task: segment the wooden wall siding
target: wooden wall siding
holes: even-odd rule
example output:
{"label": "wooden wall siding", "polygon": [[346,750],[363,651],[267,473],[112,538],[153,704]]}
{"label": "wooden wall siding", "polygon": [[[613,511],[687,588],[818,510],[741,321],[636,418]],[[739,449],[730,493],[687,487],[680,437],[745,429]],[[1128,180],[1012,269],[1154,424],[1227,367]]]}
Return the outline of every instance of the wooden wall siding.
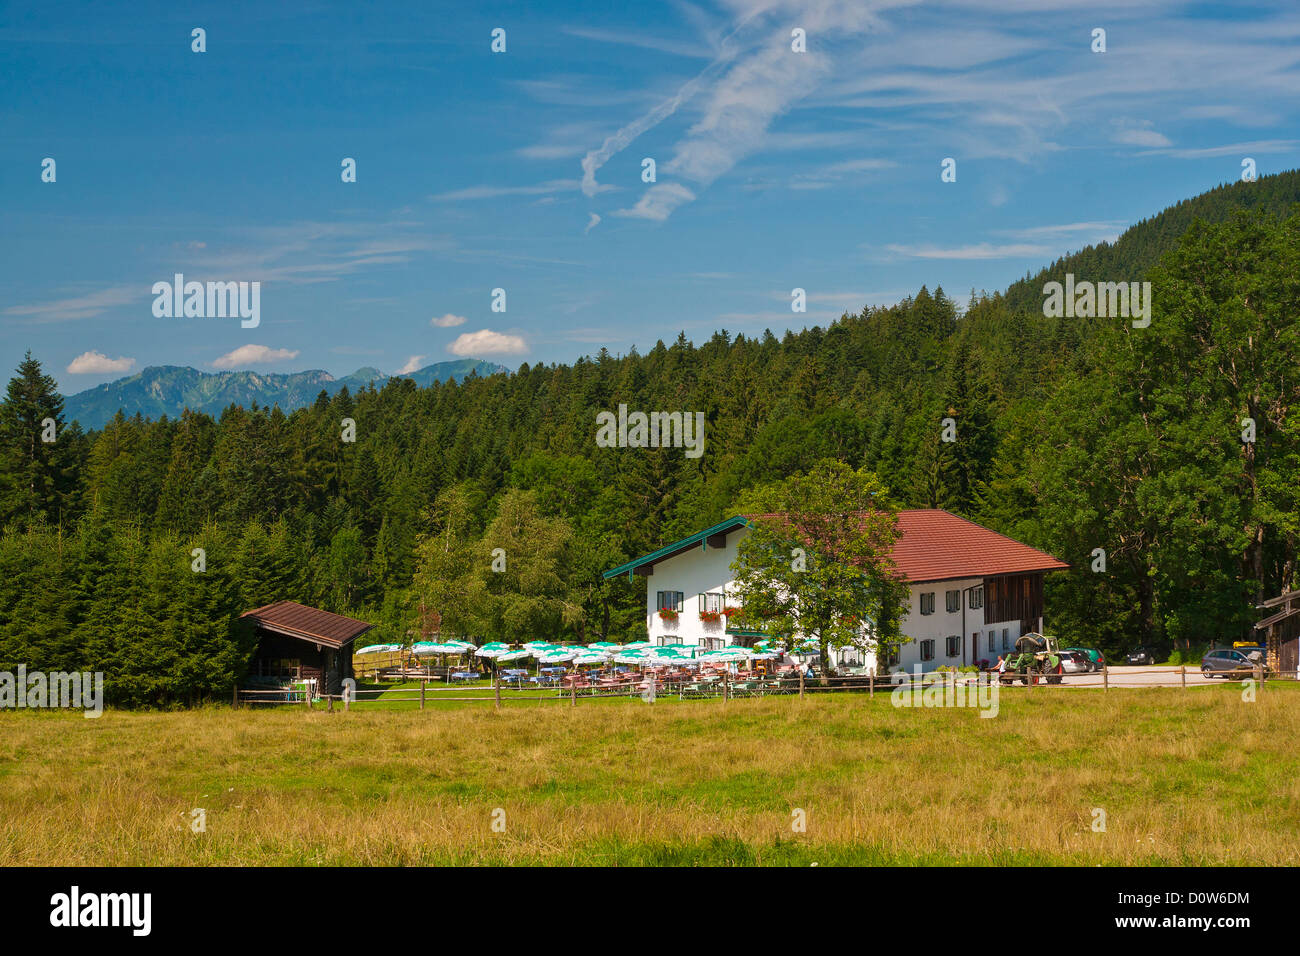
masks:
{"label": "wooden wall siding", "polygon": [[1023,622],[1036,621],[1043,615],[1044,600],[1043,595],[1043,572],[1004,576],[984,579],[984,623],[1018,620]]}
{"label": "wooden wall siding", "polygon": [[1295,614],[1271,626],[1266,637],[1266,662],[1276,672],[1294,673],[1297,666],[1297,659],[1300,655],[1300,614]]}

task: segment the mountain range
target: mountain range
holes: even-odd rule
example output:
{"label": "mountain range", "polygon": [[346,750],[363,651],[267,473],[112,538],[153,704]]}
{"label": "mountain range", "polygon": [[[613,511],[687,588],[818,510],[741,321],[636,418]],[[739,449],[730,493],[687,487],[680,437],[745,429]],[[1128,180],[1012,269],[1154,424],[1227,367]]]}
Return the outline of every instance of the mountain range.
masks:
{"label": "mountain range", "polygon": [[120,410],[129,417],[138,413],[146,418],[179,417],[185,409],[218,417],[228,405],[278,406],[286,413],[311,404],[323,390],[331,396],[345,387],[354,393],[373,383],[379,387],[389,378],[409,378],[421,387],[445,380],[510,372],[505,366],[478,359],[465,359],[432,364],[412,373],[388,375],[375,368],[365,367],[339,379],[321,369],[290,373],[266,373],[250,371],[204,372],[191,367],[151,366],[136,374],[71,395],[65,401],[66,420],[79,422],[84,429],[100,429]]}

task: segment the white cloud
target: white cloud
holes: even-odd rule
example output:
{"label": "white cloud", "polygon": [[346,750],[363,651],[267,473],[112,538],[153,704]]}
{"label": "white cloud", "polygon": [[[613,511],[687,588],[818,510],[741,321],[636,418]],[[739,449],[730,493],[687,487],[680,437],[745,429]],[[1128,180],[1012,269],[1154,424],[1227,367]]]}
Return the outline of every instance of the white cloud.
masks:
{"label": "white cloud", "polygon": [[1172,148],[1151,150],[1150,154],[1166,155],[1176,158],[1193,159],[1229,156],[1239,156],[1243,157],[1256,153],[1292,152],[1297,146],[1297,140],[1265,140],[1261,141],[1242,142],[1220,146],[1200,148]]}
{"label": "white cloud", "polygon": [[644,192],[632,208],[616,210],[613,215],[630,218],[641,218],[656,221],[665,221],[676,208],[695,199],[695,193],[678,183],[663,183],[652,186]]}
{"label": "white cloud", "polygon": [[[876,22],[873,3],[808,0],[794,3],[756,5],[744,3],[734,9],[738,20],[733,30],[717,44],[718,54],[701,73],[680,87],[676,93],[613,134],[582,160],[584,193],[591,196],[597,188],[595,174],[608,160],[645,132],[661,123],[698,95],[701,100],[699,117],[675,146],[673,156],[661,167],[668,173],[705,188],[766,142],[771,123],[835,73],[837,54],[832,50],[848,48]],[[665,220],[676,208],[694,199],[697,193],[678,183],[674,192],[652,187],[632,209],[619,211],[623,215],[654,220]],[[812,44],[805,54],[791,51],[790,26],[793,22],[806,30]]]}
{"label": "white cloud", "polygon": [[566,27],[563,32],[581,38],[607,44],[634,46],[680,56],[704,59],[712,56],[712,50],[697,43],[681,43],[668,39],[652,37],[639,32],[620,32],[582,27]]}
{"label": "white cloud", "polygon": [[559,179],[533,185],[503,187],[484,185],[469,187],[437,194],[429,198],[434,201],[456,201],[485,199],[519,195],[548,195],[553,193],[577,190],[581,184],[576,180]]}
{"label": "white cloud", "polygon": [[249,344],[240,347],[215,359],[211,364],[217,368],[234,368],[242,365],[259,364],[269,364],[293,359],[299,355],[299,350],[273,349],[263,345]]}
{"label": "white cloud", "polygon": [[424,362],[425,356],[421,355],[411,355],[404,365],[395,373],[398,375],[407,375],[415,372],[424,367]]}
{"label": "white cloud", "polygon": [[170,278],[172,272],[182,272],[196,280],[224,278],[258,280],[264,283],[311,284],[336,281],[375,266],[408,264],[415,253],[455,251],[451,240],[416,234],[419,224],[397,219],[384,222],[301,222],[272,226],[237,229],[237,242],[189,249],[156,278]]}
{"label": "white cloud", "polygon": [[1051,250],[1046,246],[1030,244],[1015,244],[993,245],[988,242],[951,248],[943,248],[932,246],[888,245],[890,253],[913,258],[947,260],[977,260],[1000,259],[1047,255]]}
{"label": "white cloud", "polygon": [[125,372],[134,366],[135,358],[123,357],[112,359],[97,351],[87,351],[73,359],[65,370],[71,374],[86,374],[120,372]]}
{"label": "white cloud", "polygon": [[466,317],[457,315],[451,313],[447,313],[440,317],[436,316],[430,319],[430,324],[435,327],[442,328],[449,328],[462,325],[467,321]]}
{"label": "white cloud", "polygon": [[33,315],[36,322],[47,322],[73,320],[95,317],[111,308],[139,301],[148,302],[148,284],[137,287],[110,287],[94,293],[43,303],[8,307],[4,314],[18,316]]}
{"label": "white cloud", "polygon": [[1173,142],[1162,134],[1152,128],[1154,124],[1150,121],[1135,123],[1124,121],[1116,121],[1116,131],[1112,137],[1115,143],[1152,148],[1159,148],[1171,146]]}
{"label": "white cloud", "polygon": [[497,332],[489,329],[485,329],[474,332],[461,334],[448,348],[451,353],[463,357],[476,357],[484,355],[507,355],[522,354],[527,351],[527,345],[521,337]]}
{"label": "white cloud", "polygon": [[584,234],[588,233],[597,225],[601,222],[601,217],[597,214],[593,212],[590,216],[588,223],[584,230]]}

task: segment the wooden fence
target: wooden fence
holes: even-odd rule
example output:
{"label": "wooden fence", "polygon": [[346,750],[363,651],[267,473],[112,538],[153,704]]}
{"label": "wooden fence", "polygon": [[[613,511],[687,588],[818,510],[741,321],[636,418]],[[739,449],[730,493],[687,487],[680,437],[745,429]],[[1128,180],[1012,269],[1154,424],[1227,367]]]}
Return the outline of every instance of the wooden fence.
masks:
{"label": "wooden fence", "polygon": [[[915,675],[875,675],[820,677],[732,674],[725,672],[709,678],[656,678],[652,684],[645,674],[620,680],[589,682],[567,678],[548,684],[531,685],[525,682],[496,679],[489,685],[431,686],[441,675],[419,676],[419,687],[397,688],[359,688],[351,694],[314,695],[295,689],[261,690],[235,689],[232,705],[273,704],[348,710],[353,702],[419,703],[420,710],[437,703],[484,703],[499,708],[510,703],[567,703],[574,707],[581,701],[616,698],[720,699],[724,702],[734,699],[773,696],[798,696],[832,693],[890,693],[901,684],[913,682]],[[926,682],[973,684],[980,678],[997,683],[1003,688],[1099,687],[1108,691],[1113,683],[1109,666],[1099,672],[1052,675],[1054,684],[1041,675],[1024,677],[1008,671],[998,681],[998,672],[925,674],[919,676]],[[1188,687],[1188,666],[1176,667],[1125,668],[1114,681],[1115,687]],[[1261,687],[1266,680],[1295,679],[1293,675],[1275,676],[1262,667],[1213,672],[1213,676],[1236,680],[1254,679]],[[1200,668],[1191,668],[1193,676]]]}

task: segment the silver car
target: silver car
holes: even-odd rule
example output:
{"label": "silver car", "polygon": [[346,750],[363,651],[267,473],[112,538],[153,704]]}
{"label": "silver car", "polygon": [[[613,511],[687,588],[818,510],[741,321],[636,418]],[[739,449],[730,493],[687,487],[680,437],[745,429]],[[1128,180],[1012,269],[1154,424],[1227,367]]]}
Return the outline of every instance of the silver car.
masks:
{"label": "silver car", "polygon": [[1089,673],[1092,668],[1092,662],[1086,655],[1075,651],[1061,651],[1059,655],[1063,674]]}
{"label": "silver car", "polygon": [[1243,678],[1249,676],[1248,672],[1253,673],[1255,666],[1263,664],[1262,655],[1257,651],[1251,653],[1250,649],[1216,649],[1205,654],[1201,663],[1201,670],[1204,677],[1222,676],[1226,678]]}

